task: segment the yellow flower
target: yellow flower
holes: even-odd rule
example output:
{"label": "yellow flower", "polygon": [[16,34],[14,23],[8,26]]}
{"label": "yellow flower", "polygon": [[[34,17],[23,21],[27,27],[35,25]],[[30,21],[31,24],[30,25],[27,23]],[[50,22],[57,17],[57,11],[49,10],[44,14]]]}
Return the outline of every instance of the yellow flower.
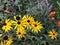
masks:
{"label": "yellow flower", "polygon": [[30,16],[26,15],[24,15],[22,19],[23,22],[25,27],[29,27],[31,26],[29,25],[34,23],[34,18]]}
{"label": "yellow flower", "polygon": [[17,21],[15,24],[15,29],[18,27],[22,26],[22,22],[21,21]]}
{"label": "yellow flower", "polygon": [[32,29],[33,32],[38,33],[39,30],[40,32],[43,27],[41,23],[37,21],[35,23],[31,25]]}
{"label": "yellow flower", "polygon": [[15,25],[15,28],[14,29],[18,28],[23,27],[23,23],[20,19],[20,21],[16,21],[14,25]]}
{"label": "yellow flower", "polygon": [[21,27],[17,29],[16,33],[18,37],[18,38],[22,38],[23,35],[27,33],[26,32],[23,27]]}
{"label": "yellow flower", "polygon": [[14,26],[15,26],[14,29],[16,29],[22,27],[23,27],[23,21],[19,19],[21,18],[19,16],[15,17],[17,16],[14,16],[14,22],[12,19],[11,21]]}
{"label": "yellow flower", "polygon": [[49,32],[48,33],[52,40],[56,39],[58,34],[55,30],[53,30]]}
{"label": "yellow flower", "polygon": [[12,38],[9,38],[9,39],[6,44],[7,45],[11,45],[13,41],[12,42]]}
{"label": "yellow flower", "polygon": [[11,24],[10,19],[6,19],[4,24],[3,25],[2,29],[6,32],[8,32],[12,27],[11,28],[12,22]]}
{"label": "yellow flower", "polygon": [[12,42],[12,37],[8,37],[10,38],[7,40],[2,41],[1,39],[1,45],[11,45],[13,41]]}

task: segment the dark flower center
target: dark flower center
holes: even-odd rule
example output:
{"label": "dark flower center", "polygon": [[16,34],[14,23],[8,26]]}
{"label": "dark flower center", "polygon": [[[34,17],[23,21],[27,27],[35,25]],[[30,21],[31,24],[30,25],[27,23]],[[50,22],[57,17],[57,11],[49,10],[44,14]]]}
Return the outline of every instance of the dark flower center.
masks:
{"label": "dark flower center", "polygon": [[25,37],[20,38],[23,40],[25,40]]}
{"label": "dark flower center", "polygon": [[20,22],[16,22],[19,24],[20,24]]}
{"label": "dark flower center", "polygon": [[31,20],[27,20],[28,24],[30,21]]}
{"label": "dark flower center", "polygon": [[53,35],[55,35],[54,32]]}
{"label": "dark flower center", "polygon": [[36,21],[36,19],[33,20]]}
{"label": "dark flower center", "polygon": [[30,25],[31,25],[31,24],[30,23]]}
{"label": "dark flower center", "polygon": [[47,43],[46,41],[46,45],[49,45],[48,41]]}
{"label": "dark flower center", "polygon": [[33,41],[37,41],[37,40],[34,36],[32,39]]}
{"label": "dark flower center", "polygon": [[17,34],[22,34],[20,32]]}
{"label": "dark flower center", "polygon": [[35,40],[34,36],[32,39],[33,40]]}
{"label": "dark flower center", "polygon": [[8,36],[4,36],[3,38],[4,40],[8,40]]}
{"label": "dark flower center", "polygon": [[20,20],[20,17],[18,16],[15,18],[18,20]]}
{"label": "dark flower center", "polygon": [[34,26],[37,27],[36,23]]}
{"label": "dark flower center", "polygon": [[3,25],[7,25],[5,22]]}
{"label": "dark flower center", "polygon": [[49,43],[47,42],[43,43],[40,45],[49,45]]}

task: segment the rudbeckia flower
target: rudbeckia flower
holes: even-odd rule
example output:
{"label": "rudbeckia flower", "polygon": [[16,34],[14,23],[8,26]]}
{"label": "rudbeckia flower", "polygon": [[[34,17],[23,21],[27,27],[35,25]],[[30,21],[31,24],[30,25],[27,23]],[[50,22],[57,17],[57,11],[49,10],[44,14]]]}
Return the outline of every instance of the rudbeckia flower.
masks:
{"label": "rudbeckia flower", "polygon": [[24,28],[22,27],[21,27],[17,29],[16,33],[18,37],[18,38],[22,38],[25,33],[26,35],[26,32]]}
{"label": "rudbeckia flower", "polygon": [[19,19],[21,18],[18,16],[14,16],[14,20],[11,20],[12,24],[12,25],[16,26],[13,28],[16,29],[22,27],[23,27],[23,21]]}
{"label": "rudbeckia flower", "polygon": [[32,29],[32,32],[37,33],[38,33],[39,30],[40,32],[43,27],[41,23],[37,21],[35,23],[31,25]]}
{"label": "rudbeckia flower", "polygon": [[26,15],[24,15],[22,19],[23,22],[25,27],[30,27],[30,25],[34,23],[34,18],[30,16]]}
{"label": "rudbeckia flower", "polygon": [[11,45],[13,41],[12,42],[12,38],[11,38],[7,41],[6,45]]}
{"label": "rudbeckia flower", "polygon": [[1,39],[1,45],[11,45],[13,41],[12,42],[12,37],[10,37],[6,40],[4,40],[2,41]]}
{"label": "rudbeckia flower", "polygon": [[18,28],[22,26],[23,28],[23,22],[21,21],[16,21],[15,25],[14,23],[15,27],[14,29]]}
{"label": "rudbeckia flower", "polygon": [[52,40],[56,39],[58,35],[58,33],[54,30],[53,30],[49,32],[48,33]]}
{"label": "rudbeckia flower", "polygon": [[11,28],[12,22],[11,24],[10,19],[6,19],[3,25],[2,29],[6,32],[8,32],[12,27]]}

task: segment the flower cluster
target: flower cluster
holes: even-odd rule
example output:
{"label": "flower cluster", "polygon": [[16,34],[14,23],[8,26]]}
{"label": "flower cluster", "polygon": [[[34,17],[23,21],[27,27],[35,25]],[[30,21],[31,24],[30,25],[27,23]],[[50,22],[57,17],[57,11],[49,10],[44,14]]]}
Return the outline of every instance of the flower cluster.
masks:
{"label": "flower cluster", "polygon": [[0,0],[0,45],[60,45],[60,1],[58,0]]}
{"label": "flower cluster", "polygon": [[29,29],[33,29],[29,31],[31,31],[35,33],[38,33],[40,31],[41,33],[41,30],[43,27],[41,23],[42,22],[35,21],[33,17],[26,15],[22,17],[22,19],[18,16],[14,16],[14,19],[13,20],[9,19],[6,19],[3,24],[2,29],[3,30],[6,32],[12,31],[10,30],[12,29],[16,30],[16,33],[19,39],[20,38],[25,34],[26,34],[26,32],[25,28]]}
{"label": "flower cluster", "polygon": [[[13,16],[13,19],[8,18],[8,19],[3,20],[4,24],[3,22],[2,30],[6,33],[13,31],[15,31],[16,36],[17,34],[18,39],[22,38],[23,36],[27,34],[27,31],[31,31],[31,32],[36,34],[37,33],[41,32],[41,31],[43,28],[43,24],[40,22],[36,20],[35,19],[35,18],[30,15],[25,15],[21,18],[20,16]],[[51,30],[53,31],[48,32],[48,36],[51,37],[52,40],[56,39],[58,35],[58,34],[55,30]],[[9,44],[9,45],[13,42],[12,39],[13,38],[9,38],[7,41],[7,43],[6,40],[5,42],[4,42],[1,41],[2,45],[4,44],[6,42],[7,45]],[[5,36],[5,38],[8,38],[8,36]],[[2,36],[1,34],[0,36]]]}

